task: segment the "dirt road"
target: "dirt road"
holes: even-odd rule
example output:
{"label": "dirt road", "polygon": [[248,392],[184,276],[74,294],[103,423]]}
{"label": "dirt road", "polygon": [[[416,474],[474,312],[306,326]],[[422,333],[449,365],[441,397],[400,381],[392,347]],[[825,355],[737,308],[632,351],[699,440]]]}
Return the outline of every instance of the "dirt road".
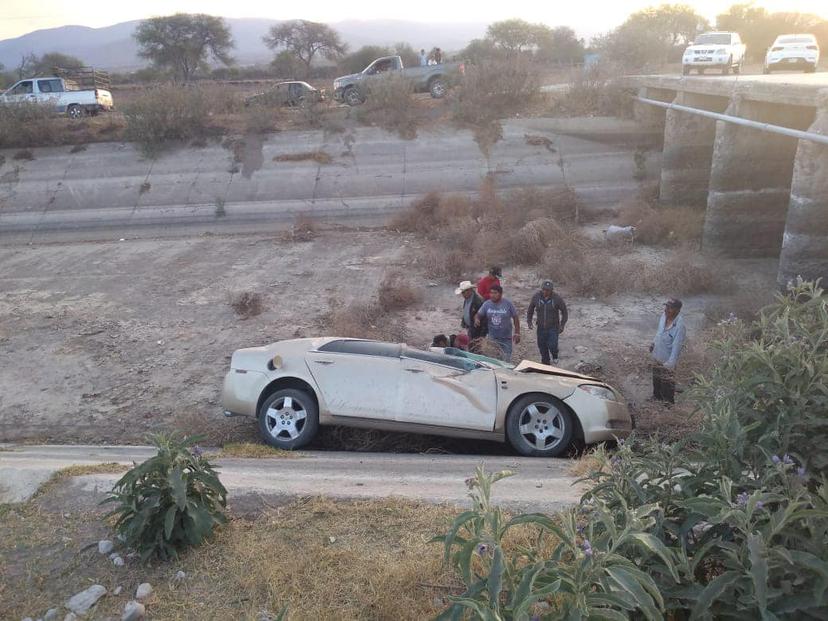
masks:
{"label": "dirt road", "polygon": [[[464,482],[481,463],[490,472],[510,470],[517,474],[496,489],[498,503],[515,509],[552,512],[578,502],[581,492],[574,484],[575,478],[569,472],[571,461],[563,459],[537,459],[517,457],[476,457],[466,456],[320,452],[311,451],[294,458],[248,459],[217,459],[222,480],[232,496],[259,494],[263,496],[292,496],[321,495],[340,499],[397,497],[436,503],[468,504],[468,490]],[[24,501],[57,470],[71,466],[116,462],[128,465],[145,460],[155,452],[151,447],[117,446],[6,446],[0,453],[0,503]],[[94,494],[110,489],[118,474],[81,475],[66,483],[78,494]]]}

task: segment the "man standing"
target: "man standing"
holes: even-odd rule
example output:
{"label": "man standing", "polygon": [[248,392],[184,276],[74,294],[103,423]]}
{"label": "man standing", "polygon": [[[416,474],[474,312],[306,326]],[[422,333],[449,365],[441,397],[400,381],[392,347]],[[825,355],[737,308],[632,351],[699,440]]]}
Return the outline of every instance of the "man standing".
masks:
{"label": "man standing", "polygon": [[425,51],[424,49],[421,49],[419,56],[419,60],[420,66],[427,66],[428,64],[428,56]]}
{"label": "man standing", "polygon": [[679,299],[671,298],[664,304],[664,312],[660,318],[656,335],[653,342],[649,347],[653,360],[653,399],[669,403],[674,403],[675,386],[675,369],[686,338],[686,330],[683,319],[680,314],[682,303]]}
{"label": "man standing", "polygon": [[512,302],[502,297],[502,286],[493,284],[490,289],[490,298],[483,303],[475,318],[475,326],[480,327],[483,321],[486,321],[488,330],[487,337],[492,343],[496,345],[501,353],[500,358],[507,362],[511,360],[513,345],[520,342],[520,327],[518,313]]}
{"label": "man standing", "polygon": [[541,290],[535,293],[530,303],[527,313],[527,323],[530,330],[533,326],[533,316],[537,310],[537,343],[543,364],[549,365],[551,356],[551,363],[557,365],[559,361],[559,335],[563,333],[568,317],[567,307],[561,296],[554,292],[554,287],[552,282],[548,280],[542,283]]}
{"label": "man standing", "polygon": [[466,329],[470,340],[472,341],[486,335],[486,326],[485,322],[480,322],[480,326],[476,325],[475,320],[480,308],[484,302],[483,298],[475,292],[475,286],[469,281],[462,281],[454,293],[462,296],[464,300],[463,305],[463,312],[461,322],[461,327]]}
{"label": "man standing", "polygon": [[500,278],[502,278],[502,272],[501,268],[497,266],[494,266],[489,269],[488,275],[484,276],[478,281],[477,290],[478,294],[485,300],[490,299],[490,290],[493,285],[501,285]]}

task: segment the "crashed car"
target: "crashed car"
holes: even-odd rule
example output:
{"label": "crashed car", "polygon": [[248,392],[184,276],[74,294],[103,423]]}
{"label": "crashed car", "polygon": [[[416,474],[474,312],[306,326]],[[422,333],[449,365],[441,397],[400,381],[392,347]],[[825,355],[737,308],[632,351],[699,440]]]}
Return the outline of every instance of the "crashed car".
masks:
{"label": "crashed car", "polygon": [[276,84],[274,88],[268,91],[250,96],[245,99],[245,106],[258,105],[287,106],[297,106],[307,103],[320,102],[324,100],[324,93],[305,82],[301,81],[288,81]]}
{"label": "crashed car", "polygon": [[484,357],[463,357],[442,351],[424,351],[401,344],[348,338],[326,337],[280,341],[271,345],[237,350],[232,356],[230,369],[225,378],[222,399],[226,415],[256,417],[262,438],[273,447],[295,450],[311,441],[321,425],[337,425],[507,442],[520,454],[528,456],[560,456],[577,440],[587,444],[627,437],[632,430],[632,420],[625,402],[612,387],[594,378],[525,360],[516,366],[489,363]]}

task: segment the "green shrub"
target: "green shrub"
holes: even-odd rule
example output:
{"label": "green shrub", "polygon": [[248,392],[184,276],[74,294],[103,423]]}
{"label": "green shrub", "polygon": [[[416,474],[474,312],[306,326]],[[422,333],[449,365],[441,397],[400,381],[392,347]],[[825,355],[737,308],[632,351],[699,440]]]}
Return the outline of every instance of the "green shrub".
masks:
{"label": "green shrub", "polygon": [[215,469],[194,445],[195,438],[180,439],[159,434],[153,437],[153,444],[159,449],[156,455],[128,471],[115,485],[104,503],[117,503],[116,507],[109,515],[117,516],[114,529],[124,538],[126,545],[136,550],[144,560],[154,556],[164,559],[175,557],[182,548],[198,545],[211,534],[215,525],[225,523],[226,490],[220,482]]}
{"label": "green shrub", "polygon": [[[545,619],[824,619],[828,604],[828,487],[825,472],[826,380],[828,373],[828,300],[817,285],[799,282],[762,312],[759,320],[749,327],[736,320],[724,322],[717,346],[720,358],[694,393],[704,420],[701,431],[672,444],[655,440],[622,442],[612,458],[603,449],[596,452],[597,467],[583,480],[589,488],[578,507],[555,519],[537,514],[519,515],[506,522],[488,498],[493,479],[480,473],[471,483],[478,496],[473,510],[460,515],[443,541],[448,559],[453,560],[468,589],[442,617],[458,619],[465,609],[482,619],[528,619],[527,607],[544,600]],[[498,546],[505,531],[518,523],[536,524],[540,534],[537,544],[506,557]],[[469,571],[471,557],[480,543],[497,552],[483,564],[487,572]],[[542,534],[554,534],[561,540],[551,554],[540,554]]]}

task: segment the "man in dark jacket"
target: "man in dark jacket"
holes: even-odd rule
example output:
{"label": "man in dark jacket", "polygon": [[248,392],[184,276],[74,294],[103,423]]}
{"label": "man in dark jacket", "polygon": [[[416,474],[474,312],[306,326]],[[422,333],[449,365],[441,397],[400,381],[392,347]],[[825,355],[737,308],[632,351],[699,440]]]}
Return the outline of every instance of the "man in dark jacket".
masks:
{"label": "man in dark jacket", "polygon": [[559,336],[564,330],[568,317],[567,307],[562,297],[555,293],[553,283],[548,280],[543,282],[541,291],[535,293],[528,308],[527,315],[527,323],[530,330],[533,325],[533,316],[537,311],[537,342],[543,364],[550,364],[550,352],[551,354],[551,363],[557,365],[559,356],[559,349],[558,344]]}
{"label": "man in dark jacket", "polygon": [[475,291],[475,285],[469,281],[462,281],[454,292],[464,298],[463,307],[463,312],[461,322],[461,327],[467,330],[470,341],[474,342],[475,340],[486,336],[487,326],[484,320],[478,328],[475,324],[475,318],[479,309],[485,300]]}

